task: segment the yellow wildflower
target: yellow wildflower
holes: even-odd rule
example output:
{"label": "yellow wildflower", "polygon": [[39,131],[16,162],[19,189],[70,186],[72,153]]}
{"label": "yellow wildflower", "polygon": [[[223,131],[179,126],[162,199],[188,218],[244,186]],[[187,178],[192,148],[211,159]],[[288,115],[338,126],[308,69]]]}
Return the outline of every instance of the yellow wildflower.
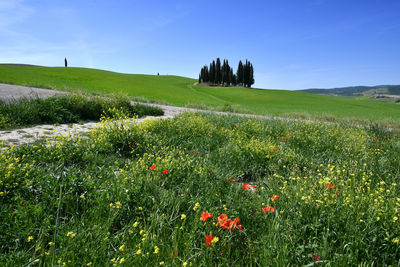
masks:
{"label": "yellow wildflower", "polygon": [[136,221],[133,225],[134,228],[135,226],[135,228],[140,224]]}
{"label": "yellow wildflower", "polygon": [[186,215],[184,214],[181,215],[181,220],[185,220],[186,219]]}
{"label": "yellow wildflower", "polygon": [[29,236],[27,240],[27,242],[30,242],[34,239],[33,236]]}
{"label": "yellow wildflower", "polygon": [[52,246],[56,243],[52,242],[49,242],[48,245],[50,246]]}
{"label": "yellow wildflower", "polygon": [[184,262],[183,265],[183,267],[186,267],[188,264],[188,262]]}
{"label": "yellow wildflower", "polygon": [[158,254],[160,250],[158,246],[155,246],[154,249],[154,254]]}
{"label": "yellow wildflower", "polygon": [[197,211],[200,207],[200,205],[198,201],[193,208],[194,211]]}
{"label": "yellow wildflower", "polygon": [[120,202],[119,201],[115,203],[117,209],[120,209],[122,206]]}
{"label": "yellow wildflower", "polygon": [[67,235],[67,237],[73,238],[77,235],[76,234],[72,232],[68,232]]}
{"label": "yellow wildflower", "polygon": [[125,263],[125,258],[123,258],[125,257],[121,258],[119,263],[122,264],[124,261]]}
{"label": "yellow wildflower", "polygon": [[124,243],[123,246],[122,244],[119,248],[119,251],[124,251],[125,247]]}
{"label": "yellow wildflower", "polygon": [[138,255],[142,253],[141,249],[138,249],[136,252],[137,256]]}
{"label": "yellow wildflower", "polygon": [[164,265],[164,261],[162,261],[158,264],[160,265]]}

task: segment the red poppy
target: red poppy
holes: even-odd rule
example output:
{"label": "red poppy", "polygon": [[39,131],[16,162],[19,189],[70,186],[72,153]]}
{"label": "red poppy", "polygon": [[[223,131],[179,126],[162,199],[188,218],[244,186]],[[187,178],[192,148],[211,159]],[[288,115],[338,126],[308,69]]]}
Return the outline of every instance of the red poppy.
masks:
{"label": "red poppy", "polygon": [[197,156],[199,154],[195,153],[194,152],[194,156]]}
{"label": "red poppy", "polygon": [[211,126],[215,126],[215,124],[211,124]]}
{"label": "red poppy", "polygon": [[240,225],[239,226],[240,221],[240,217],[239,219],[238,217],[233,220],[229,219],[226,214],[222,214],[218,217],[218,221],[217,225],[224,229],[232,230],[236,228],[237,228],[241,230],[244,228]]}
{"label": "red poppy", "polygon": [[279,195],[273,195],[271,198],[272,201],[278,200],[279,199]]}
{"label": "red poppy", "polygon": [[156,167],[153,163],[150,168],[150,170],[154,170]]}
{"label": "red poppy", "polygon": [[203,222],[207,221],[207,219],[212,217],[212,213],[208,213],[205,211],[203,212],[202,212],[200,220],[205,221]]}
{"label": "red poppy", "polygon": [[132,139],[133,143],[135,140],[136,139]]}
{"label": "red poppy", "polygon": [[228,179],[233,183],[237,182],[235,181],[237,180],[230,178],[232,179]]}
{"label": "red poppy", "polygon": [[244,183],[243,186],[244,190],[250,190],[250,185],[248,183]]}
{"label": "red poppy", "polygon": [[228,218],[226,214],[221,214],[218,218],[218,222],[217,225],[221,226],[222,228],[224,224],[225,226],[226,221]]}
{"label": "red poppy", "polygon": [[229,244],[230,243],[226,243],[225,246],[225,248],[228,248]]}
{"label": "red poppy", "polygon": [[257,188],[259,186],[257,185],[252,185],[252,188]]}
{"label": "red poppy", "polygon": [[163,170],[165,171],[161,171],[163,172],[161,173],[168,174],[168,170]]}
{"label": "red poppy", "polygon": [[212,239],[213,241],[214,237],[213,235],[206,235],[206,245],[209,246],[212,244]]}
{"label": "red poppy", "polygon": [[325,184],[325,186],[327,189],[331,189],[335,186],[333,184],[329,183],[330,184]]}
{"label": "red poppy", "polygon": [[312,256],[313,260],[315,261],[319,261],[320,259],[320,257],[313,253]]}
{"label": "red poppy", "polygon": [[273,213],[274,211],[274,207],[270,206],[269,206],[262,208],[262,211],[265,213]]}
{"label": "red poppy", "polygon": [[233,222],[230,228],[231,230],[235,228],[239,228],[237,229],[243,230],[243,227],[239,224],[240,222],[240,218],[236,217],[233,221]]}

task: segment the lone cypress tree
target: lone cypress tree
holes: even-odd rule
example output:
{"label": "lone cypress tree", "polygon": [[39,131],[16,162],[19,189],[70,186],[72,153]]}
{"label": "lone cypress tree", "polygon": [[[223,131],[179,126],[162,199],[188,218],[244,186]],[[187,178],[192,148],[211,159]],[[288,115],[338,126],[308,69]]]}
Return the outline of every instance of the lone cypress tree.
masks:
{"label": "lone cypress tree", "polygon": [[66,57],[64,61],[65,63],[65,67],[69,66],[68,65],[68,64]]}

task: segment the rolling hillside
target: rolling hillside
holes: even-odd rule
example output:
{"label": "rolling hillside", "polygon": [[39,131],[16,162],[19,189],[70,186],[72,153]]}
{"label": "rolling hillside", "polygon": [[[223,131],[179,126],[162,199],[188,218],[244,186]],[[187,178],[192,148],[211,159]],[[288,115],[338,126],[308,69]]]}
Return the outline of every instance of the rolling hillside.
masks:
{"label": "rolling hillside", "polygon": [[177,76],[161,76],[117,73],[103,70],[81,68],[43,67],[0,65],[0,82],[61,90],[70,89],[80,90],[88,92],[109,93],[122,93],[133,97],[140,97],[150,100],[160,101],[177,106],[206,106],[222,110],[232,110],[243,112],[281,116],[308,117],[319,117],[370,121],[400,124],[400,106],[396,104],[373,102],[360,99],[353,99],[280,90],[251,89],[238,87],[232,88],[206,87],[194,86],[196,80]]}

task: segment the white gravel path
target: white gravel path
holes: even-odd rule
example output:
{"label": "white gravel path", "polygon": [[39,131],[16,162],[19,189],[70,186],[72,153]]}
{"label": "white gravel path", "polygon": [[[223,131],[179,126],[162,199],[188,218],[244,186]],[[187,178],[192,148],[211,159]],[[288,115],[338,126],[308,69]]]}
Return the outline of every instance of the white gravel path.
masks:
{"label": "white gravel path", "polygon": [[61,94],[65,94],[65,92],[53,90],[43,89],[31,87],[22,86],[5,84],[0,83],[0,100],[10,101],[15,100],[17,100],[23,98],[33,98],[37,97],[42,98],[46,98],[52,96]]}

